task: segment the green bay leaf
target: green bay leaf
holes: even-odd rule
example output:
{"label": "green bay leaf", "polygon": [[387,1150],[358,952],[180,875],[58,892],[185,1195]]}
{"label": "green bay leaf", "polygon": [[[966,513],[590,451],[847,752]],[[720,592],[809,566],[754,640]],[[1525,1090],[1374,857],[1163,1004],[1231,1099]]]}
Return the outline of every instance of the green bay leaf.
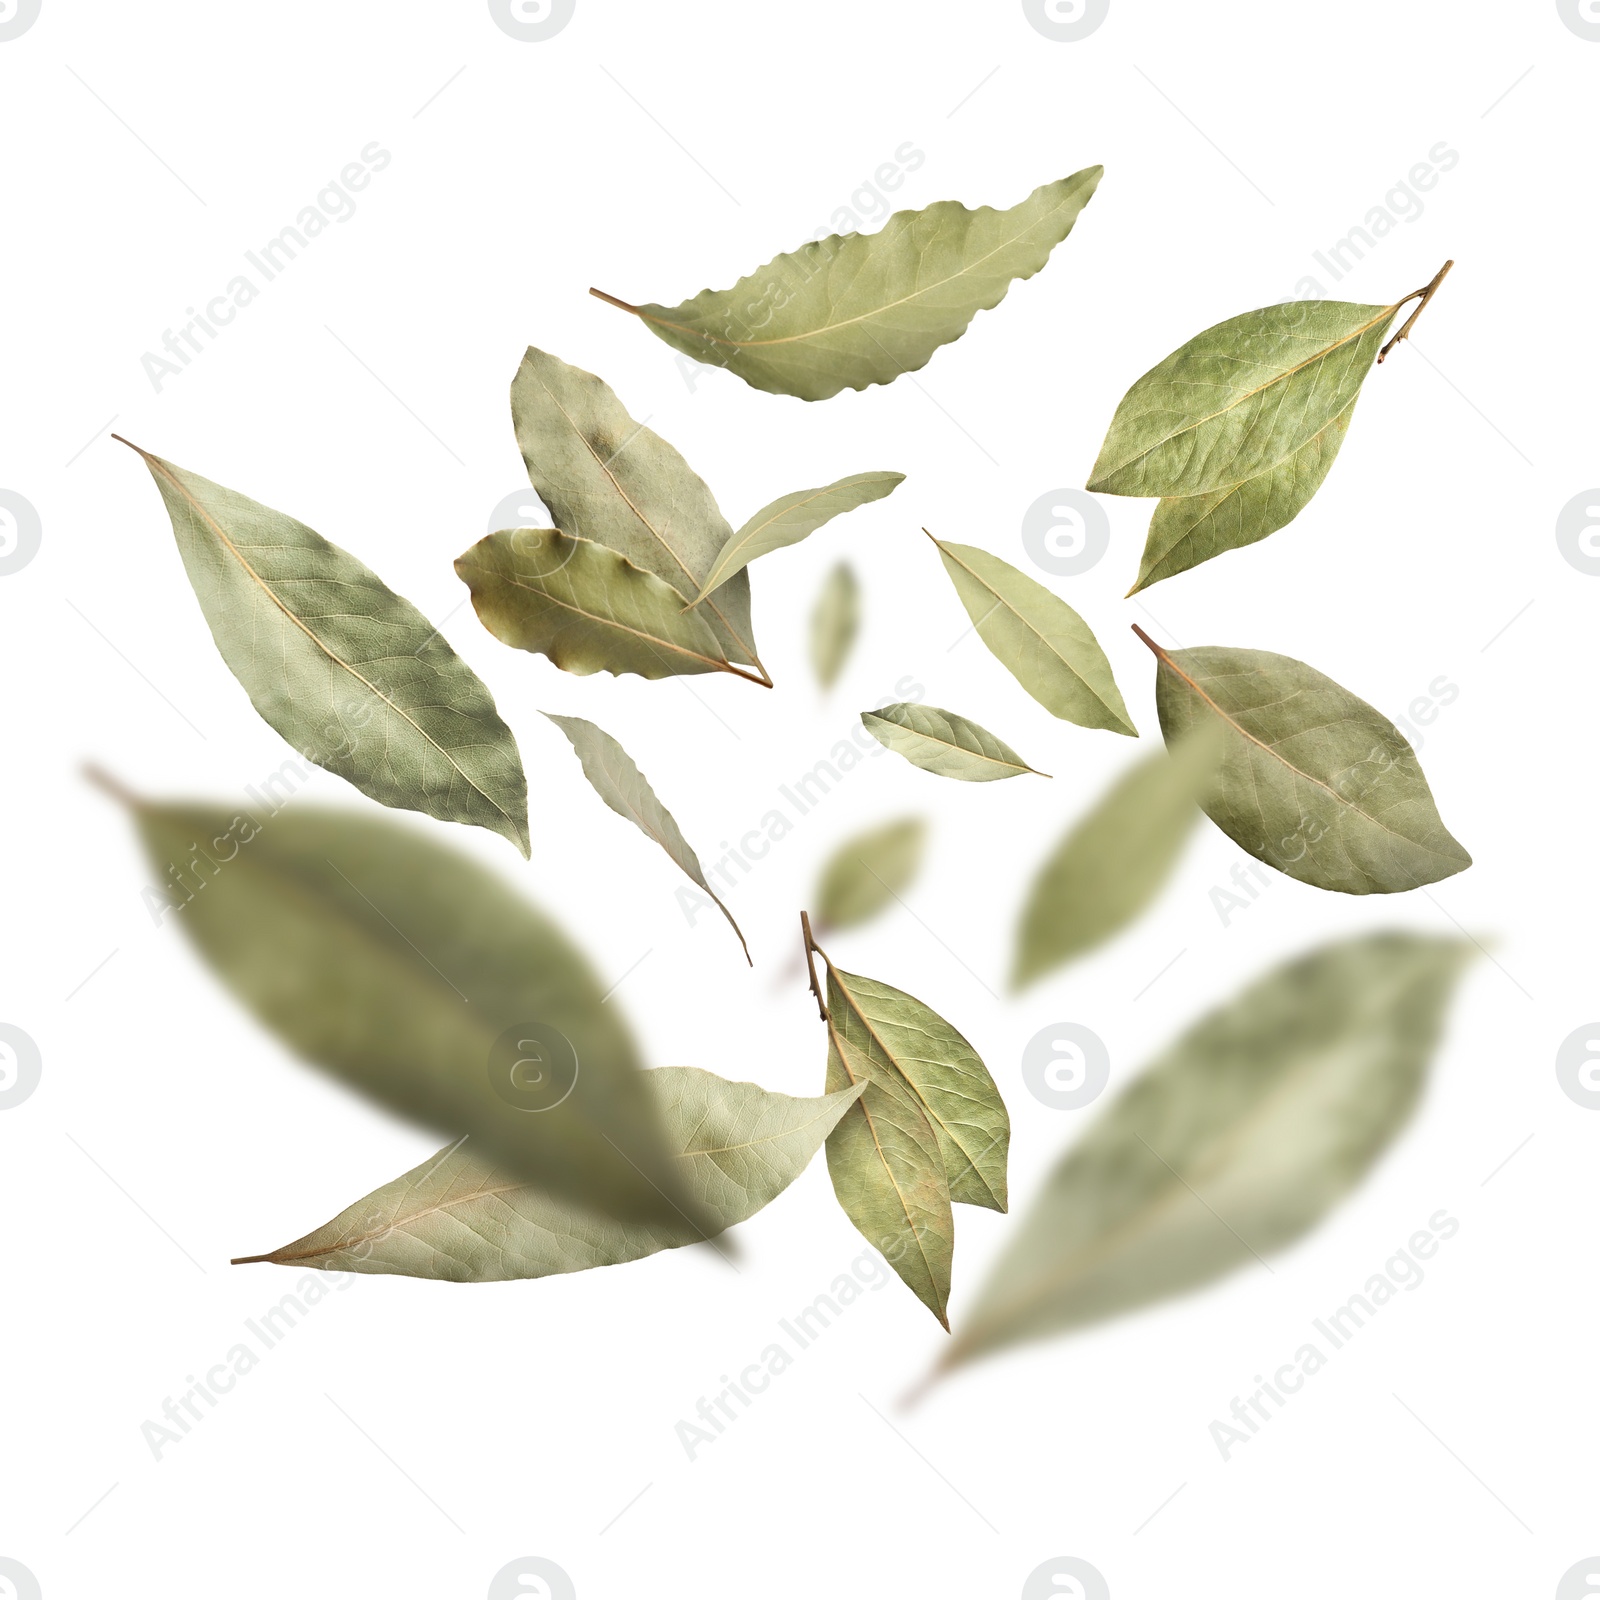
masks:
{"label": "green bay leaf", "polygon": [[[207,804],[142,802],[125,796],[155,871],[176,906],[169,912],[236,998],[301,1058],[404,1117],[452,1137],[470,1136],[475,1153],[503,1170],[598,1211],[630,1220],[701,1224],[696,1203],[682,1183],[625,1022],[589,964],[552,919],[467,855],[388,820],[296,802],[265,816]],[[539,1057],[551,1068],[537,1085],[517,1076]]]}
{"label": "green bay leaf", "polygon": [[1084,726],[1137,737],[1108,661],[1095,636],[1082,618],[1053,592],[999,558],[976,547],[933,539],[945,568],[976,631],[990,651],[1031,696],[1057,717]]}
{"label": "green bay leaf", "polygon": [[627,304],[597,290],[591,293],[638,316],[664,342],[699,361],[726,368],[757,389],[814,400],[883,383],[923,367],[939,347],[961,336],[977,312],[1000,304],[1012,282],[1039,272],[1092,196],[1104,170],[1097,165],[1041,187],[1008,211],[941,201],[922,210],[895,213],[877,234],[833,235],[776,258],[726,290],[707,290],[677,306]]}
{"label": "green bay leaf", "polygon": [[1202,725],[1221,729],[1222,753],[1216,782],[1202,805],[1208,816],[1245,851],[1301,882],[1347,894],[1398,893],[1449,877],[1471,865],[1471,857],[1445,828],[1413,749],[1396,727],[1377,710],[1307,664],[1271,652],[1215,647],[1165,652],[1136,627],[1157,658],[1156,708],[1169,747]]}
{"label": "green bay leaf", "polygon": [[671,814],[662,804],[642,773],[617,740],[589,720],[547,713],[543,713],[562,730],[579,757],[586,778],[608,806],[657,843],[670,858],[715,903],[734,930],[750,962],[748,946],[735,919],[707,882],[695,851],[688,844]]}
{"label": "green bay leaf", "polygon": [[[405,1275],[458,1283],[537,1278],[627,1262],[699,1241],[703,1233],[677,1219],[629,1223],[560,1198],[541,1186],[520,1182],[474,1156],[469,1146],[457,1143],[355,1203],[322,1227],[268,1254],[238,1259],[331,1271]],[[859,1086],[815,1098],[796,1098],[685,1066],[646,1071],[641,1079],[655,1099],[686,1190],[698,1200],[714,1234],[756,1215],[799,1176],[840,1118],[861,1094]]]}
{"label": "green bay leaf", "polygon": [[697,596],[697,603],[761,556],[799,542],[832,519],[848,511],[888,496],[905,479],[903,474],[888,472],[867,472],[847,477],[827,486],[784,495],[761,510],[732,535],[718,555]]}
{"label": "green bay leaf", "polygon": [[926,823],[919,817],[907,817],[864,831],[845,841],[827,860],[819,876],[814,905],[819,930],[851,928],[883,912],[912,883],[921,865],[926,837]]}
{"label": "green bay leaf", "polygon": [[831,569],[819,593],[811,614],[809,636],[811,662],[820,687],[826,690],[837,680],[849,656],[859,629],[860,615],[860,585],[848,562],[841,561]]}
{"label": "green bay leaf", "polygon": [[496,532],[480,541],[454,562],[457,575],[470,587],[475,613],[491,633],[512,647],[545,655],[559,668],[582,676],[603,670],[618,675],[633,673],[648,679],[720,671],[763,682],[727,660],[717,636],[700,613],[686,610],[679,592],[614,549],[552,529],[521,529]]}
{"label": "green bay leaf", "polygon": [[218,650],[264,720],[306,757],[385,805],[490,828],[529,854],[526,781],[514,738],[485,686],[417,609],[385,586],[365,564],[297,520],[130,445],[145,462],[168,510],[181,558]]}
{"label": "green bay leaf", "polygon": [[945,1370],[1013,1344],[1060,1333],[1193,1289],[1285,1246],[1308,1232],[1356,1185],[1406,1124],[1420,1095],[1459,973],[1473,952],[1468,942],[1382,932],[1324,947],[1274,970],[1190,1028],[1129,1086],[1057,1165],[1014,1231],[939,1366]]}
{"label": "green bay leaf", "polygon": [[[692,603],[732,533],[709,488],[672,445],[632,418],[603,379],[530,346],[512,384],[511,399],[516,438],[533,485],[561,532],[609,547],[677,591],[682,606]],[[739,572],[700,608],[728,660],[760,668],[751,620],[748,574]]]}
{"label": "green bay leaf", "polygon": [[1031,773],[1038,775],[1011,747],[976,723],[942,708],[910,703],[898,703],[861,713],[861,721],[879,742],[914,765],[940,776],[971,782],[989,782]]}

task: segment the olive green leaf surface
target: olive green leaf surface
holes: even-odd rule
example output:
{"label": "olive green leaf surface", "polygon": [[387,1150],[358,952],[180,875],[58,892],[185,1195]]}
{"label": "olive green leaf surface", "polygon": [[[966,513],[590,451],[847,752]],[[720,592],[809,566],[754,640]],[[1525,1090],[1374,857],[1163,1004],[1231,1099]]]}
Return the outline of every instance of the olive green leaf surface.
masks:
{"label": "olive green leaf surface", "polygon": [[734,533],[718,555],[696,598],[699,602],[760,556],[798,543],[836,516],[887,496],[905,479],[903,474],[888,472],[867,472],[847,477],[827,486],[788,494],[766,506]]}
{"label": "olive green leaf surface", "polygon": [[1314,668],[1288,657],[1262,651],[1215,647],[1166,652],[1135,627],[1157,658],[1156,708],[1169,747],[1201,725],[1216,724],[1223,734],[1218,776],[1202,807],[1219,828],[1250,854],[1303,883],[1348,894],[1399,893],[1451,876],[1471,865],[1471,858],[1444,826],[1411,746],[1386,717]]}
{"label": "olive green leaf surface", "polygon": [[877,234],[832,235],[774,259],[727,290],[706,290],[679,306],[631,305],[595,289],[592,294],[636,315],[664,342],[699,361],[725,368],[760,390],[819,401],[846,389],[888,383],[925,365],[938,347],[960,337],[978,311],[997,306],[1013,282],[1039,272],[1095,191],[1104,170],[1097,165],[1041,187],[1008,211],[941,201],[920,211],[896,212]]}
{"label": "olive green leaf surface", "polygon": [[937,540],[929,535],[980,639],[1026,691],[1056,717],[1084,726],[1138,737],[1102,648],[1082,617],[1051,591],[999,558],[976,547]]}
{"label": "olive green leaf surface", "polygon": [[1290,1243],[1313,1227],[1353,1188],[1406,1124],[1420,1095],[1455,983],[1472,950],[1466,942],[1385,932],[1327,946],[1278,968],[1190,1028],[1123,1092],[1053,1170],[1030,1210],[1022,1218],[939,1365],[945,1370],[1012,1344],[1051,1335],[1193,1289]]}
{"label": "olive green leaf surface", "polygon": [[529,854],[526,781],[514,737],[497,713],[490,691],[416,608],[385,586],[365,564],[292,518],[130,445],[144,461],[166,504],[182,560],[218,650],[263,719],[303,755],[385,805],[491,829]]}
{"label": "olive green leaf surface", "polygon": [[299,1056],[401,1115],[456,1139],[469,1134],[474,1154],[510,1175],[611,1217],[672,1225],[702,1222],[682,1180],[623,1018],[588,962],[547,915],[464,854],[384,819],[297,802],[264,820],[230,808],[195,803],[149,804],[125,796],[160,882],[200,873],[204,885],[172,912],[200,954],[241,1002]]}
{"label": "olive green leaf surface", "polygon": [[[705,483],[671,445],[629,415],[614,392],[599,378],[530,346],[510,387],[515,434],[531,481],[561,533],[607,546],[676,590],[683,606],[693,602],[732,532]],[[754,646],[748,574],[739,571],[699,609],[727,660],[761,668]]]}
{"label": "olive green leaf surface", "polygon": [[818,930],[844,929],[856,926],[881,913],[911,884],[921,865],[927,829],[922,818],[908,817],[863,832],[845,841],[826,862],[820,874],[814,901]]}
{"label": "olive green leaf surface", "polygon": [[861,713],[862,724],[881,744],[917,767],[940,776],[972,782],[988,782],[1036,772],[1011,747],[974,722],[941,708],[911,703],[898,703]]}
{"label": "olive green leaf surface", "polygon": [[469,588],[476,613],[489,631],[511,647],[545,655],[559,668],[582,676],[597,672],[632,673],[648,679],[720,671],[759,682],[764,681],[728,662],[715,632],[699,613],[686,610],[677,590],[607,546],[551,529],[516,529],[490,534],[456,560],[455,571]]}
{"label": "olive green leaf surface", "polygon": [[860,586],[853,569],[842,560],[831,569],[818,595],[810,618],[810,657],[818,683],[825,690],[831,687],[841,673],[856,639],[860,621]]}
{"label": "olive green leaf surface", "polygon": [[1219,729],[1203,726],[1168,752],[1159,752],[1134,764],[1068,832],[1045,860],[1033,882],[1018,922],[1010,982],[1015,992],[1047,972],[1096,947],[1127,926],[1150,904],[1169,877],[1200,815],[1199,804],[1214,777],[1224,741]]}
{"label": "olive green leaf surface", "polygon": [[808,938],[808,951],[821,955],[827,974],[825,1012],[829,1043],[826,1086],[832,1092],[863,1084],[861,1099],[846,1112],[827,1140],[828,1163],[836,1194],[846,1214],[946,1328],[953,1245],[952,1201],[1005,1211],[1009,1118],[989,1073],[966,1039],[926,1005],[898,989],[836,968]]}
{"label": "olive green leaf surface", "polygon": [[[680,1221],[624,1222],[510,1178],[458,1142],[352,1205],[323,1227],[266,1255],[238,1259],[332,1271],[406,1275],[458,1283],[537,1278],[626,1262],[699,1241],[703,1234]],[[772,1201],[800,1175],[837,1122],[862,1093],[861,1085],[816,1098],[796,1098],[685,1066],[644,1072],[641,1079],[655,1098],[686,1189],[698,1201],[713,1234],[748,1219]]]}
{"label": "olive green leaf surface", "polygon": [[1290,456],[1252,479],[1198,496],[1161,499],[1152,517],[1139,573],[1130,595],[1226,552],[1260,541],[1293,520],[1321,487],[1344,441],[1355,401]]}
{"label": "olive green leaf surface", "polygon": [[689,846],[672,815],[660,802],[646,778],[616,740],[593,723],[581,718],[544,713],[567,736],[579,758],[586,778],[610,808],[633,823],[660,846],[679,868],[710,897],[736,932],[749,962],[749,950],[736,921],[708,884],[695,851]]}

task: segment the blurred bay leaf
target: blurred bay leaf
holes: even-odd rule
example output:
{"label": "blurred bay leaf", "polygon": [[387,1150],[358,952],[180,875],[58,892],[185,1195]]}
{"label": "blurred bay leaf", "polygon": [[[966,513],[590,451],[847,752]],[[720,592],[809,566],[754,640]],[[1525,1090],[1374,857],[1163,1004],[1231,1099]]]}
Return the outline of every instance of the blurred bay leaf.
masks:
{"label": "blurred bay leaf", "polygon": [[[352,1205],[323,1227],[266,1255],[238,1259],[332,1271],[395,1274],[465,1283],[535,1278],[621,1263],[699,1241],[702,1234],[679,1219],[629,1223],[559,1198],[540,1186],[518,1183],[458,1142]],[[792,1183],[861,1092],[860,1086],[816,1098],[796,1098],[685,1066],[643,1072],[641,1081],[654,1096],[686,1190],[700,1202],[713,1234],[752,1217]]]}
{"label": "blurred bay leaf", "polygon": [[826,487],[790,493],[766,506],[734,533],[718,555],[696,598],[701,600],[758,557],[799,542],[838,515],[889,495],[905,479],[903,474],[891,472],[867,472],[842,479]]}
{"label": "blurred bay leaf", "polygon": [[1151,902],[1170,875],[1200,814],[1199,803],[1216,770],[1223,742],[1219,729],[1202,726],[1172,749],[1138,761],[1068,831],[1036,874],[1019,920],[1011,976],[1012,991],[1021,990],[1044,973],[1101,944],[1132,922]]}
{"label": "blurred bay leaf", "polygon": [[1446,830],[1410,744],[1380,712],[1305,663],[1268,652],[1214,646],[1168,653],[1134,626],[1157,658],[1157,709],[1169,747],[1202,724],[1221,728],[1221,765],[1203,808],[1218,827],[1250,854],[1303,883],[1348,894],[1403,892],[1450,876],[1471,865],[1471,857]]}
{"label": "blurred bay leaf", "polygon": [[[682,606],[693,602],[732,533],[709,488],[672,446],[632,418],[602,379],[530,346],[512,384],[511,399],[516,438],[533,485],[562,533],[609,547],[676,590]],[[766,679],[755,651],[747,573],[738,572],[699,611],[729,661],[752,665]]]}
{"label": "blurred bay leaf", "polygon": [[839,847],[823,866],[814,901],[819,929],[842,929],[856,926],[879,914],[911,883],[920,867],[926,835],[926,824],[921,818],[909,817],[857,834]]}
{"label": "blurred bay leaf", "polygon": [[979,637],[1026,691],[1056,717],[1086,726],[1138,737],[1102,648],[1083,619],[1053,592],[994,555],[975,547],[941,541],[930,536]]}
{"label": "blurred bay leaf", "polygon": [[470,590],[475,611],[488,630],[511,647],[547,655],[557,667],[581,676],[597,672],[634,673],[648,679],[717,671],[764,682],[728,662],[713,630],[697,612],[685,612],[680,593],[611,548],[552,529],[517,529],[490,534],[456,560],[454,569]]}
{"label": "blurred bay leaf", "polygon": [[1253,478],[1200,496],[1161,499],[1152,517],[1138,577],[1129,595],[1221,554],[1261,540],[1291,522],[1320,488],[1343,442],[1355,404],[1349,406],[1290,456]]}
{"label": "blurred bay leaf", "polygon": [[1468,942],[1385,932],[1330,945],[1276,969],[1194,1025],[1126,1089],[1056,1166],[1030,1210],[1022,1216],[938,1369],[943,1371],[1015,1343],[1060,1333],[1195,1288],[1302,1237],[1353,1188],[1406,1124],[1421,1093],[1451,993],[1472,949]]}
{"label": "blurred bay leaf", "polygon": [[169,513],[181,558],[217,647],[260,715],[308,760],[336,774],[382,804],[488,828],[529,854],[526,781],[515,741],[487,688],[418,610],[391,590],[364,564],[299,521],[130,445],[147,465]]}
{"label": "blurred bay leaf", "polygon": [[636,315],[664,342],[697,360],[725,368],[758,389],[813,400],[886,382],[923,367],[938,347],[960,337],[978,311],[997,306],[1013,282],[1039,272],[1095,191],[1104,169],[1097,165],[1041,187],[1008,211],[941,201],[919,211],[896,212],[877,234],[832,235],[775,258],[725,291],[707,290],[678,306],[632,305],[595,289],[590,293]]}
{"label": "blurred bay leaf", "polygon": [[810,620],[810,649],[813,668],[820,686],[826,691],[836,681],[848,657],[858,632],[860,616],[860,586],[848,562],[841,561],[832,568],[818,596]]}
{"label": "blurred bay leaf", "polygon": [[696,854],[684,838],[674,818],[661,803],[644,776],[617,740],[593,723],[580,718],[544,713],[567,736],[579,758],[586,778],[609,807],[630,821],[664,850],[677,866],[710,897],[735,931],[750,962],[749,950],[738,924],[707,882]]}
{"label": "blurred bay leaf", "polygon": [[198,951],[245,1006],[300,1057],[405,1117],[454,1137],[470,1135],[476,1156],[561,1198],[624,1220],[699,1227],[704,1220],[684,1183],[624,1020],[586,960],[548,916],[466,855],[385,820],[295,802],[266,817],[212,804],[136,802],[125,795],[156,873],[191,896],[175,913]]}
{"label": "blurred bay leaf", "polygon": [[860,714],[862,723],[880,743],[922,769],[941,776],[972,782],[988,782],[1036,772],[1009,746],[975,722],[940,708],[910,703],[898,703]]}

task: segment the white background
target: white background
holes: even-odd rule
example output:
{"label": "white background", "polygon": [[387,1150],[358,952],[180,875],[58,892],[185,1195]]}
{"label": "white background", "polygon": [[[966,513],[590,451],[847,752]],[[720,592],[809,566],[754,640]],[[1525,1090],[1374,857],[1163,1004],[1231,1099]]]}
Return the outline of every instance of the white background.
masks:
{"label": "white background", "polygon": [[[586,1],[552,41],[515,42],[484,6],[45,2],[36,26],[0,48],[0,483],[39,508],[42,552],[0,585],[6,723],[1,1017],[39,1042],[42,1086],[0,1119],[0,1554],[27,1565],[47,1596],[479,1596],[514,1557],[542,1555],[599,1596],[1013,1595],[1048,1557],[1090,1560],[1120,1596],[1551,1595],[1571,1564],[1596,1553],[1594,1166],[1600,1119],[1558,1089],[1555,1048],[1594,1015],[1592,622],[1600,584],[1558,553],[1556,514],[1595,480],[1593,110],[1599,56],[1553,5],[1118,1],[1092,38],[1052,43],[1016,5]],[[1382,925],[1494,938],[1462,989],[1422,1112],[1361,1190],[1302,1246],[1192,1298],[969,1370],[906,1415],[892,1409],[943,1337],[901,1285],[865,1296],[693,1463],[673,1429],[864,1250],[817,1163],[743,1234],[738,1272],[697,1251],[545,1282],[466,1287],[373,1277],[332,1295],[158,1463],[139,1430],[297,1280],[226,1260],[296,1237],[437,1146],[289,1059],[138,899],[149,876],[123,817],[75,775],[91,757],[143,791],[238,799],[290,756],[221,663],[184,577],[156,490],[110,426],[147,448],[311,523],[442,623],[518,734],[532,787],[533,864],[487,833],[418,821],[554,907],[610,980],[653,1065],[685,1062],[795,1093],[819,1092],[825,1040],[795,968],[797,915],[824,855],[854,829],[913,811],[933,820],[929,862],[905,908],[835,942],[834,958],[928,998],[980,1047],[1013,1111],[1016,1204],[1096,1112],[1048,1110],[1021,1083],[1022,1045],[1051,1022],[1078,1021],[1108,1042],[1114,1092],[1178,1029],[1294,950]],[[1210,896],[1242,854],[1206,824],[1153,912],[1105,950],[1014,1001],[999,1000],[1019,898],[1043,851],[1156,732],[1151,664],[1130,622],[1170,643],[1256,646],[1306,659],[1397,719],[1442,674],[1460,693],[1422,733],[1422,764],[1472,870],[1395,900],[1343,899],[1281,879],[1224,927]],[[1134,377],[1204,326],[1318,280],[1332,297],[1387,302],[1427,281],[1448,255],[1459,263],[1416,333],[1371,379],[1328,485],[1290,530],[1126,601],[1151,503],[1110,499],[1111,552],[1087,575],[1054,582],[1105,643],[1144,744],[1055,722],[975,640],[919,524],[1026,565],[1019,523],[1040,494],[1084,481],[1116,402]],[[899,492],[753,570],[762,654],[779,685],[570,678],[483,631],[449,565],[523,479],[505,389],[529,341],[600,374],[707,478],[734,524],[777,494],[869,468],[909,474]],[[907,141],[926,156],[892,201],[1012,205],[1038,184],[1101,161],[1103,186],[1051,263],[910,380],[810,406],[704,371],[691,388],[671,350],[585,290],[669,303],[739,276],[855,207],[870,230],[884,209],[859,187]],[[671,864],[596,800],[542,708],[593,716],[629,748],[704,857],[748,829],[906,673],[1056,776],[984,786],[940,782],[891,757],[862,763],[729,897],[757,956],[753,973],[714,914],[686,924]],[[1417,1290],[1400,1295],[1229,1463],[1207,1430],[1441,1207],[1461,1223]],[[158,394],[140,362],[373,140],[393,159],[333,225]],[[846,552],[864,580],[865,632],[844,681],[823,700],[805,662],[806,613],[826,570]],[[1442,141],[1460,160],[1338,285],[1315,263]],[[962,1208],[952,1315],[958,1325],[1009,1220]],[[368,804],[321,772],[306,796]]]}

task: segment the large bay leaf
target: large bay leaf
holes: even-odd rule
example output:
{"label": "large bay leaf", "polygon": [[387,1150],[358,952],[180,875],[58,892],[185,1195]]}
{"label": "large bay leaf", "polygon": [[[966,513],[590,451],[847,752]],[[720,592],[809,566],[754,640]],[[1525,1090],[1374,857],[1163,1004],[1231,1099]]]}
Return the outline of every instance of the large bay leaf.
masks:
{"label": "large bay leaf", "polygon": [[1203,809],[1226,834],[1253,856],[1302,882],[1350,894],[1401,892],[1437,881],[1471,866],[1471,858],[1444,826],[1411,745],[1386,717],[1323,674],[1293,658],[1262,651],[1215,647],[1166,652],[1135,627],[1157,657],[1157,708],[1169,746],[1203,724],[1219,724],[1224,742],[1217,778]]}
{"label": "large bay leaf", "polygon": [[1102,648],[1084,620],[1053,592],[999,558],[980,548],[933,539],[945,568],[980,638],[1027,692],[1054,715],[1077,724],[1138,737]]}
{"label": "large bay leaf", "polygon": [[1002,740],[970,720],[940,708],[920,704],[900,703],[861,713],[861,721],[879,742],[916,766],[940,776],[975,782],[995,781],[1035,772]]}
{"label": "large bay leaf", "polygon": [[490,828],[529,853],[526,782],[516,744],[488,690],[424,616],[353,556],[294,519],[132,446],[147,465],[169,513],[181,558],[219,651],[261,716],[303,755],[384,804]]}
{"label": "large bay leaf", "polygon": [[1260,476],[1303,449],[1352,405],[1369,371],[1388,349],[1383,338],[1398,311],[1412,299],[1420,303],[1390,345],[1405,337],[1451,267],[1449,261],[1429,285],[1388,306],[1317,300],[1289,301],[1232,317],[1205,330],[1148,371],[1127,392],[1115,413],[1087,487],[1118,495],[1192,497],[1228,488]]}
{"label": "large bay leaf", "polygon": [[1097,165],[1041,187],[1008,211],[941,201],[920,211],[896,212],[877,234],[832,235],[774,259],[727,290],[708,290],[677,306],[628,304],[598,290],[590,292],[636,315],[662,340],[697,360],[726,368],[756,388],[811,400],[883,383],[923,367],[938,347],[961,336],[977,312],[997,306],[1013,282],[1039,272],[1095,191],[1104,170]]}
{"label": "large bay leaf", "polygon": [[1162,499],[1153,514],[1137,579],[1129,595],[1226,552],[1257,542],[1290,523],[1321,487],[1345,438],[1355,401],[1289,457],[1255,477],[1203,495]]}
{"label": "large bay leaf", "polygon": [[696,598],[701,600],[758,557],[799,542],[838,515],[889,495],[905,479],[903,474],[891,472],[868,472],[847,477],[822,488],[793,492],[767,505],[732,535],[718,555]]}
{"label": "large bay leaf", "polygon": [[494,532],[455,561],[455,571],[470,588],[475,611],[487,629],[510,646],[548,656],[561,669],[582,675],[603,671],[651,678],[719,671],[763,682],[729,663],[712,628],[698,612],[688,612],[678,591],[607,546],[551,529],[519,529]]}
{"label": "large bay leaf", "polygon": [[881,913],[908,887],[920,868],[926,837],[926,824],[921,818],[907,817],[865,831],[845,841],[827,860],[819,877],[814,906],[819,930],[851,928]]}
{"label": "large bay leaf", "polygon": [[837,680],[851,651],[859,628],[860,612],[860,587],[853,570],[847,562],[841,561],[830,570],[816,601],[810,618],[810,652],[813,668],[820,686],[826,691]]}
{"label": "large bay leaf", "polygon": [[452,1137],[470,1135],[473,1153],[509,1174],[609,1216],[675,1225],[703,1220],[680,1175],[622,1015],[586,960],[548,916],[466,855],[391,821],[294,802],[265,817],[240,807],[133,802],[134,817],[160,882],[180,885],[191,897],[171,913],[236,997],[301,1057],[400,1114]]}
{"label": "large bay leaf", "polygon": [[[517,441],[533,485],[562,533],[606,545],[672,587],[685,605],[693,601],[732,532],[705,483],[671,445],[629,415],[614,392],[600,378],[530,346],[511,387],[511,402]],[[751,621],[748,574],[738,572],[700,609],[728,660],[759,667]]]}
{"label": "large bay leaf", "polygon": [[1275,970],[1193,1026],[1128,1087],[1056,1166],[1032,1207],[1020,1220],[940,1365],[945,1369],[1018,1342],[1048,1336],[1195,1288],[1286,1245],[1308,1232],[1359,1181],[1405,1125],[1421,1093],[1451,993],[1472,948],[1467,942],[1385,932],[1327,946]]}
{"label": "large bay leaf", "polygon": [[749,950],[737,922],[709,885],[694,850],[688,844],[671,814],[660,802],[649,783],[621,745],[610,735],[586,719],[543,713],[565,733],[579,757],[586,778],[609,807],[635,824],[645,835],[655,841],[675,863],[719,908],[734,930],[749,961]]}
{"label": "large bay leaf", "polygon": [[1036,875],[1019,920],[1011,976],[1012,989],[1018,991],[1048,971],[1104,942],[1132,922],[1151,902],[1170,875],[1200,814],[1199,803],[1216,771],[1223,741],[1220,730],[1203,726],[1168,752],[1160,752],[1133,765],[1063,837]]}
{"label": "large bay leaf", "polygon": [[[519,1183],[457,1143],[357,1202],[324,1226],[266,1255],[238,1259],[332,1271],[406,1275],[461,1283],[536,1278],[625,1262],[696,1242],[703,1234],[679,1221],[625,1222],[559,1198],[540,1186]],[[685,1066],[645,1072],[642,1081],[655,1096],[687,1190],[700,1203],[713,1233],[749,1219],[798,1178],[840,1118],[863,1091],[859,1085],[816,1098],[796,1098]]]}

